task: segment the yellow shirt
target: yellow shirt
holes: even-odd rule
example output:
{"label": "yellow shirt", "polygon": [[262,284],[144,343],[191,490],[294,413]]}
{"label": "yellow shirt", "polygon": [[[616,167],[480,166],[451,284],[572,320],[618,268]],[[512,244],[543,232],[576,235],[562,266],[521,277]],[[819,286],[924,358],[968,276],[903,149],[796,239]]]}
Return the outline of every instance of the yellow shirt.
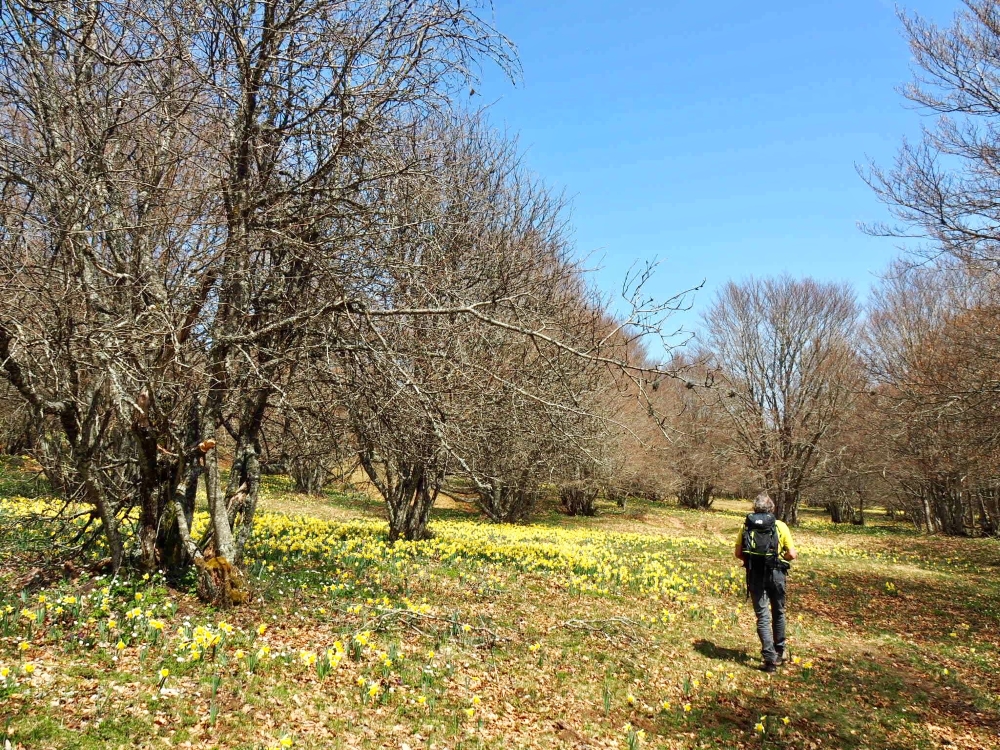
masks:
{"label": "yellow shirt", "polygon": [[[776,527],[779,539],[779,544],[778,555],[783,558],[785,552],[792,548],[793,543],[791,534],[787,524],[780,520],[776,520]],[[736,543],[738,547],[742,546],[743,540],[743,529],[741,528],[738,534]]]}

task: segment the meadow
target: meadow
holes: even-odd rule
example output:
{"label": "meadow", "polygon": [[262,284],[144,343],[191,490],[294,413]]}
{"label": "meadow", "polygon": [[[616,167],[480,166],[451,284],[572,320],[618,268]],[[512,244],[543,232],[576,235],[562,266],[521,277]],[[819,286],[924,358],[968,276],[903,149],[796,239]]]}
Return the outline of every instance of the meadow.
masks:
{"label": "meadow", "polygon": [[484,524],[470,507],[455,502],[436,510],[429,542],[388,544],[378,502],[360,494],[294,495],[282,477],[269,477],[248,565],[255,597],[245,606],[219,612],[198,602],[189,581],[168,583],[160,575],[112,578],[71,568],[39,578],[28,591],[16,586],[75,529],[36,521],[60,505],[8,463],[0,476],[0,735],[8,748],[394,748],[398,750],[481,748],[1000,748],[999,545],[996,540],[929,538],[876,510],[864,527],[833,527],[819,511],[808,511],[794,533],[801,556],[790,579],[790,662],[774,675],[761,673],[753,617],[732,548],[748,503],[721,500],[708,512],[685,511],[667,504],[630,501],[624,509],[607,503],[595,518],[568,518],[547,507],[530,526]]}

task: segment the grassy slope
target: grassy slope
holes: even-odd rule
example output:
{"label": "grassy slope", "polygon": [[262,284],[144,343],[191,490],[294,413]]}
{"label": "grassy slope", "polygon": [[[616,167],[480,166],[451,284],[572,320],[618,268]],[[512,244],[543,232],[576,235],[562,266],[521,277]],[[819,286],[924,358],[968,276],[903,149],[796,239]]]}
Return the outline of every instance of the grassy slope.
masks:
{"label": "grassy slope", "polygon": [[[812,514],[794,534],[802,555],[790,584],[791,653],[800,660],[771,678],[755,670],[757,649],[752,614],[740,591],[730,552],[745,506],[725,501],[708,514],[637,503],[623,511],[607,505],[595,519],[568,519],[549,509],[528,529],[483,528],[461,505],[439,511],[435,544],[388,552],[378,541],[377,526],[354,520],[378,517],[378,504],[364,497],[300,498],[273,479],[265,500],[271,510],[308,514],[298,522],[268,521],[253,568],[260,596],[246,609],[219,614],[157,580],[118,583],[104,596],[106,581],[66,580],[45,591],[45,622],[29,630],[24,604],[2,579],[30,561],[9,553],[0,563],[0,602],[17,609],[0,622],[0,663],[15,678],[0,687],[0,728],[15,747],[271,747],[284,738],[296,747],[392,748],[626,747],[629,723],[640,747],[863,748],[1000,747],[1000,634],[997,629],[999,544],[991,540],[931,540],[879,519],[864,529],[834,529]],[[322,677],[309,658],[369,630],[369,644]],[[200,624],[223,637],[192,660],[181,636]],[[33,531],[13,528],[10,516],[0,518],[0,551],[26,541]],[[664,560],[677,560],[677,569],[648,577]],[[87,593],[87,602],[57,605],[57,599]],[[144,614],[128,620],[139,592]],[[247,657],[268,648],[251,673]],[[104,601],[119,628],[108,630]],[[235,629],[227,636],[217,626],[224,618]],[[165,623],[162,634],[149,627],[151,619]],[[159,690],[161,668],[171,671]],[[34,591],[28,609],[40,608]]]}

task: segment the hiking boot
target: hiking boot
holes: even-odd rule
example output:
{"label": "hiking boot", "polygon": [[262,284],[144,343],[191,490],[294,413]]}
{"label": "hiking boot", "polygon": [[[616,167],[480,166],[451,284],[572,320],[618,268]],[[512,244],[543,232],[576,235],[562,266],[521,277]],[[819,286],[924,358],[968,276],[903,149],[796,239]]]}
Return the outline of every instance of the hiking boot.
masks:
{"label": "hiking boot", "polygon": [[774,662],[765,661],[761,668],[762,671],[766,673],[775,673],[777,670],[778,664]]}

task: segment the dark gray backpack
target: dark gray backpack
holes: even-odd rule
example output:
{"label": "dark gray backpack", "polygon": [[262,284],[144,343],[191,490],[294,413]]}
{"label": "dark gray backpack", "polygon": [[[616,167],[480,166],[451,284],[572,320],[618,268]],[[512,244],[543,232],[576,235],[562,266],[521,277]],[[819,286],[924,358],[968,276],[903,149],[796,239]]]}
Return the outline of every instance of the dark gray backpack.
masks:
{"label": "dark gray backpack", "polygon": [[779,536],[776,524],[776,517],[769,513],[751,513],[746,517],[744,525],[742,549],[744,558],[744,565],[748,571],[764,573],[779,567]]}

